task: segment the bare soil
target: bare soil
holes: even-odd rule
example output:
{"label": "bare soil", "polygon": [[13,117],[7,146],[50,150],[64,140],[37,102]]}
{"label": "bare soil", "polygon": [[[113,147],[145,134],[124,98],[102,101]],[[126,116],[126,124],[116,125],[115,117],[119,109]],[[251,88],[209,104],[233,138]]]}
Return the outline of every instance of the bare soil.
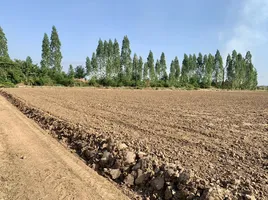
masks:
{"label": "bare soil", "polygon": [[193,91],[169,91],[135,90],[75,88],[20,88],[5,90],[10,93],[47,112],[62,119],[77,123],[101,133],[105,134],[143,151],[152,152],[164,162],[177,162],[185,168],[192,169],[197,176],[207,180],[212,184],[234,182],[238,181],[249,186],[244,191],[266,200],[268,195],[268,93],[264,92]]}
{"label": "bare soil", "polygon": [[93,199],[114,199],[127,200],[128,198],[122,194],[120,190],[107,180],[99,175],[93,170],[89,168],[78,158],[50,136],[31,120],[26,117],[0,95],[0,200],[27,199],[45,199],[49,200],[68,199]]}

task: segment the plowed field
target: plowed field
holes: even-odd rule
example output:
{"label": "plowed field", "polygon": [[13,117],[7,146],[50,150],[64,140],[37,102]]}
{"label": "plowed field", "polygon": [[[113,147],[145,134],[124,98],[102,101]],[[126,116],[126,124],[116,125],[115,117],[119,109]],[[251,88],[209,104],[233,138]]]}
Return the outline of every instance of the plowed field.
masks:
{"label": "plowed field", "polygon": [[183,167],[192,169],[196,175],[207,180],[212,184],[220,182],[224,183],[239,181],[243,183],[248,183],[250,190],[248,194],[252,193],[264,199],[268,196],[268,98],[267,92],[239,92],[217,91],[171,91],[107,89],[72,88],[20,88],[16,89],[8,89],[7,91],[32,105],[63,119],[77,123],[99,132],[109,135],[118,140],[122,141],[135,148],[153,152],[164,162],[176,162]]}

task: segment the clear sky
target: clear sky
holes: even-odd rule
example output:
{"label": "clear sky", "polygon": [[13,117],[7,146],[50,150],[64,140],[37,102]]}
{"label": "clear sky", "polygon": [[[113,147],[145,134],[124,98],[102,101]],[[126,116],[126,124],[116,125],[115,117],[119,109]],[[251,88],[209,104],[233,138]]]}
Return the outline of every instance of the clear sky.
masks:
{"label": "clear sky", "polygon": [[0,23],[8,40],[10,58],[25,59],[29,54],[36,63],[40,63],[41,55],[41,44],[44,33],[51,33],[52,25],[56,25],[62,44],[63,64],[65,71],[70,64],[84,64],[86,56],[91,57],[92,53],[96,49],[99,38],[108,40],[116,38],[121,44],[124,34],[129,36],[132,52],[141,55],[144,59],[148,56],[149,50],[153,51],[155,60],[160,57],[161,51],[165,52],[167,61],[169,66],[171,60],[177,55],[181,63],[184,53],[191,54],[201,52],[202,54],[209,53],[215,54],[216,50],[219,49],[225,60],[228,53],[235,49],[244,55],[248,49],[253,53],[253,62],[259,73],[259,84],[268,84],[268,0],[165,0],[137,0],[133,1],[125,0],[44,0],[4,0],[1,2]]}

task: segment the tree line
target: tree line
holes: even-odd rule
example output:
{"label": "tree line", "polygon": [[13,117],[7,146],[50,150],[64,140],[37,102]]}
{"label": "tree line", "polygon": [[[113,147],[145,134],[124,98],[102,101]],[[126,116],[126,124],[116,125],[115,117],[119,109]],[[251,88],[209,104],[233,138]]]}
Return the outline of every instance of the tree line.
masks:
{"label": "tree line", "polygon": [[184,55],[181,66],[177,55],[171,62],[168,67],[164,51],[159,58],[154,58],[153,52],[149,51],[147,58],[145,59],[135,53],[133,55],[130,46],[130,42],[127,36],[124,36],[121,47],[116,39],[103,40],[99,39],[95,52],[92,53],[91,57],[86,57],[85,65],[80,65],[73,67],[71,64],[67,74],[62,70],[61,61],[62,61],[61,44],[57,30],[53,25],[50,38],[45,32],[42,43],[42,59],[39,66],[33,63],[31,58],[27,57],[25,61],[17,60],[12,60],[9,58],[7,40],[2,28],[0,26],[0,84],[16,84],[22,82],[27,85],[56,85],[73,86],[81,83],[80,79],[86,78],[87,82],[82,84],[97,86],[99,85],[119,87],[121,86],[144,87],[174,87],[197,88],[208,88],[212,87],[234,89],[256,89],[257,85],[257,72],[252,62],[252,56],[249,50],[244,57],[239,53],[234,50],[226,58],[225,66],[223,66],[223,59],[218,49],[214,55],[210,54],[201,55],[202,53],[197,54]]}

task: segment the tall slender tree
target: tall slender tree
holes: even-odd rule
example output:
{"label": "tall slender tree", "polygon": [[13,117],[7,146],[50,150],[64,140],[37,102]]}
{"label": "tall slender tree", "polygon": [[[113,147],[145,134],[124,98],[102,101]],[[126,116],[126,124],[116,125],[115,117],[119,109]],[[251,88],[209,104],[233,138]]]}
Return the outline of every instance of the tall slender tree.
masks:
{"label": "tall slender tree", "polygon": [[189,80],[189,69],[190,65],[189,58],[186,53],[185,55],[184,53],[184,58],[182,63],[181,76],[180,81],[182,85],[184,85],[188,84]]}
{"label": "tall slender tree", "polygon": [[257,81],[258,74],[256,68],[253,68],[253,72],[252,76],[253,78],[251,79],[253,79],[251,88],[249,88],[254,90],[257,89],[258,83],[258,79]]}
{"label": "tall slender tree", "polygon": [[155,71],[156,77],[158,80],[161,79],[160,72],[161,72],[161,68],[160,61],[157,59],[155,66]]}
{"label": "tall slender tree", "polygon": [[92,71],[91,66],[91,62],[89,57],[86,57],[86,73],[89,77],[91,75]]}
{"label": "tall slender tree", "polygon": [[176,82],[178,82],[180,77],[180,67],[178,57],[176,56],[174,60],[174,64],[173,62],[175,70],[175,78]]}
{"label": "tall slender tree", "polygon": [[215,56],[214,65],[213,80],[215,84],[217,87],[221,87],[223,82],[223,72],[224,74],[223,67],[223,63],[221,55],[219,51],[220,50],[217,50]]}
{"label": "tall slender tree", "polygon": [[120,72],[120,49],[119,44],[115,38],[113,45],[113,74],[112,72],[113,76],[114,77],[116,77],[117,78]]}
{"label": "tall slender tree", "polygon": [[135,52],[133,59],[132,68],[133,66],[133,71],[132,75],[133,77],[132,78],[134,82],[135,80],[135,85],[137,85],[138,79],[139,78],[138,75],[138,68],[139,62],[137,54]]}
{"label": "tall slender tree", "polygon": [[227,82],[229,87],[231,86],[233,79],[234,75],[233,74],[234,71],[233,70],[232,60],[230,55],[229,53],[226,59],[226,68],[225,66],[226,70],[226,82]]}
{"label": "tall slender tree", "polygon": [[197,63],[197,59],[196,54],[193,54],[191,62],[190,76],[191,84],[195,85],[197,88],[198,84],[198,76],[197,72],[198,68]]}
{"label": "tall slender tree", "polygon": [[252,56],[250,51],[249,51],[246,53],[245,60],[246,69],[245,74],[245,83],[244,87],[248,89],[255,89],[255,75],[256,75],[255,73],[255,69],[252,63]]}
{"label": "tall slender tree", "polygon": [[143,70],[143,79],[144,81],[148,80],[148,64],[149,63],[145,62]]}
{"label": "tall slender tree", "polygon": [[206,53],[203,58],[203,66],[202,77],[200,83],[201,81],[200,86],[202,87],[206,87],[205,83],[206,81],[206,72],[207,66],[206,68],[208,61],[208,57]]}
{"label": "tall slender tree", "polygon": [[52,66],[54,71],[57,72],[61,72],[62,68],[61,64],[62,58],[61,48],[61,44],[57,30],[55,26],[53,26],[50,40],[51,41],[50,45],[51,61],[51,66]]}
{"label": "tall slender tree", "polygon": [[50,43],[48,35],[45,33],[43,38],[42,45],[42,59],[40,63],[41,67],[41,70],[43,74],[47,74],[50,66],[51,61],[50,58],[51,60],[50,47]]}
{"label": "tall slender tree", "polygon": [[147,63],[149,71],[149,77],[151,82],[154,82],[156,78],[155,74],[154,65],[154,60],[152,51],[150,51],[148,56],[147,59]]}
{"label": "tall slender tree", "polygon": [[197,68],[196,73],[197,79],[199,84],[201,84],[203,76],[204,70],[203,56],[201,52],[198,54],[197,61]]}
{"label": "tall slender tree", "polygon": [[104,44],[102,40],[100,39],[99,38],[98,45],[96,51],[96,57],[98,66],[97,75],[98,78],[104,78],[105,73],[105,69],[104,54],[105,56],[104,49]]}
{"label": "tall slender tree", "polygon": [[236,83],[237,74],[236,76],[237,62],[237,54],[236,50],[233,50],[232,52],[231,65],[231,69],[230,73],[232,77],[231,78],[231,87],[234,88],[235,88],[237,84]]}
{"label": "tall slender tree", "polygon": [[211,87],[212,80],[212,76],[214,64],[215,60],[214,62],[214,56],[213,56],[210,54],[209,54],[206,62],[205,63],[205,73],[203,79],[203,81],[204,87],[208,88]]}
{"label": "tall slender tree", "polygon": [[[111,39],[110,38],[108,44],[107,42],[106,58],[106,77],[107,79],[111,79],[112,78],[113,70],[114,72],[113,67],[113,43]],[[105,45],[104,46],[105,48]]]}
{"label": "tall slender tree", "polygon": [[93,52],[91,60],[92,75],[94,78],[97,78],[98,74],[98,63],[97,58],[95,52]]}
{"label": "tall slender tree", "polygon": [[0,57],[9,58],[8,50],[8,46],[7,39],[3,30],[1,26],[0,27]]}
{"label": "tall slender tree", "polygon": [[130,80],[131,78],[132,70],[131,72],[131,67],[132,63],[131,62],[131,55],[130,42],[127,36],[124,36],[122,43],[121,56],[121,73],[124,77],[125,75],[126,80]]}
{"label": "tall slender tree", "polygon": [[193,64],[193,58],[192,54],[189,54],[188,61],[188,70],[187,75],[190,82],[191,77],[192,79],[193,71],[193,67],[194,69]]}
{"label": "tall slender tree", "polygon": [[175,79],[175,77],[176,71],[174,63],[174,62],[172,59],[170,66],[169,81],[170,86],[174,86],[175,84],[176,77]]}
{"label": "tall slender tree", "polygon": [[108,57],[108,53],[109,55],[108,50],[108,43],[105,39],[104,41],[103,46],[104,51],[104,55],[103,55],[105,60],[105,62]]}
{"label": "tall slender tree", "polygon": [[138,71],[137,69],[138,73],[138,81],[141,81],[142,79],[143,65],[143,60],[141,56],[139,57],[138,66]]}
{"label": "tall slender tree", "polygon": [[235,88],[238,89],[243,89],[242,87],[243,83],[243,79],[244,69],[245,63],[243,57],[241,53],[238,53],[237,58],[235,73],[236,76],[235,81]]}
{"label": "tall slender tree", "polygon": [[158,77],[162,80],[165,79],[165,78],[167,75],[166,71],[167,69],[166,61],[164,52],[161,53],[160,62],[160,77]]}

